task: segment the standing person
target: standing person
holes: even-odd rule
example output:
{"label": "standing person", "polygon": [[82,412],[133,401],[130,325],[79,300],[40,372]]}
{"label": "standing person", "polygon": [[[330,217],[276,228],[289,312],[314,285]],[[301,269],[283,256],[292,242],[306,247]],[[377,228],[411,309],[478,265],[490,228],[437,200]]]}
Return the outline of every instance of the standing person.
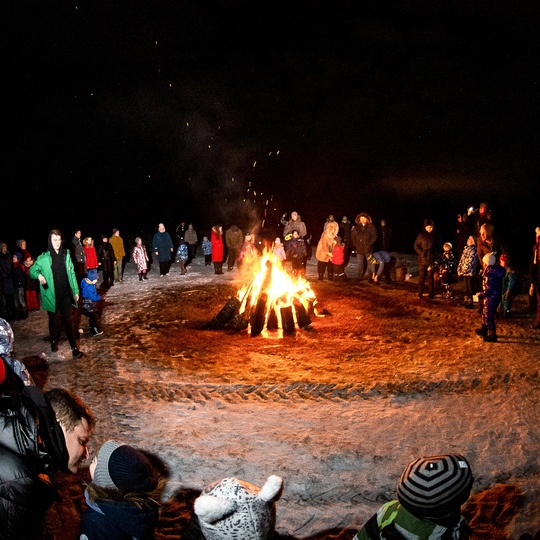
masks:
{"label": "standing person", "polygon": [[341,236],[335,236],[335,244],[332,251],[332,258],[331,262],[333,267],[334,274],[339,278],[345,281],[346,277],[344,267],[345,249],[345,245],[342,241]]}
{"label": "standing person", "polygon": [[89,471],[92,481],[85,490],[87,508],[82,515],[80,527],[80,538],[87,540],[102,540],[111,539],[118,540],[149,539],[154,537],[153,533],[158,521],[159,513],[159,501],[166,481],[152,465],[144,453],[130,446],[109,440],[103,444],[90,465]]}
{"label": "standing person", "polygon": [[464,214],[458,213],[456,223],[456,233],[455,237],[456,243],[456,258],[460,260],[464,249],[470,236],[471,236],[470,225],[467,214],[465,212]]}
{"label": "standing person", "polygon": [[292,231],[292,237],[288,242],[286,250],[288,259],[290,259],[292,264],[292,271],[293,275],[301,276],[305,276],[305,268],[304,261],[307,253],[305,240],[301,238],[297,230]]}
{"label": "standing person", "polygon": [[225,241],[228,253],[227,262],[227,270],[232,271],[236,262],[238,258],[243,245],[243,236],[242,232],[236,225],[232,225],[225,233]]}
{"label": "standing person", "polygon": [[12,277],[14,293],[15,307],[15,314],[17,319],[26,319],[28,316],[28,310],[26,302],[26,283],[27,279],[26,272],[26,268],[22,262],[22,256],[21,252],[16,252],[13,257]]}
{"label": "standing person", "polygon": [[378,237],[377,229],[373,223],[371,217],[365,213],[359,213],[355,219],[355,226],[352,227],[351,232],[351,243],[355,247],[358,266],[358,280],[361,281],[367,269],[367,255],[371,255],[373,252],[373,247]]}
{"label": "standing person", "polygon": [[479,262],[477,254],[476,240],[474,236],[470,235],[467,240],[466,246],[463,249],[461,257],[459,261],[457,270],[458,276],[463,276],[465,283],[465,308],[469,309],[473,309],[473,294],[477,291],[474,289],[475,285],[475,279],[478,272]]}
{"label": "standing person", "polygon": [[85,237],[82,242],[86,258],[86,265],[88,270],[93,269],[97,269],[99,264],[97,254],[92,237]]}
{"label": "standing person", "polygon": [[501,304],[501,314],[504,319],[510,317],[514,299],[518,291],[518,276],[516,268],[512,265],[510,265],[510,257],[506,254],[501,254],[499,261],[500,266],[504,268],[506,273],[503,278]]}
{"label": "standing person", "polygon": [[44,394],[29,381],[21,382],[20,375],[13,371],[7,362],[0,358],[6,367],[5,381],[0,385],[0,431],[2,435],[0,439],[0,540],[30,540],[42,538],[47,511],[58,496],[53,483],[53,474],[61,470],[76,474],[83,461],[89,457],[87,446],[95,425],[94,417],[88,408],[78,397],[63,389],[52,389]]}
{"label": "standing person", "polygon": [[379,247],[379,251],[383,251],[390,252],[390,249],[392,237],[392,229],[388,225],[386,219],[381,219],[380,224],[378,237],[379,241],[378,243]]}
{"label": "standing person", "polygon": [[120,235],[120,231],[115,228],[109,242],[113,249],[116,262],[114,266],[114,281],[123,282],[123,260],[126,254],[123,240]]}
{"label": "standing person", "polygon": [[354,540],[373,540],[381,538],[413,538],[417,540],[431,540],[438,539],[467,540],[469,527],[465,519],[461,514],[461,507],[469,497],[474,479],[468,461],[461,455],[449,454],[422,457],[411,462],[402,473],[397,489],[397,499],[386,503],[372,516],[361,530],[355,535]]}
{"label": "standing person", "polygon": [[540,331],[540,253],[540,227],[536,227],[535,231],[536,237],[535,245],[533,247],[533,253],[530,266],[530,277],[531,281],[530,290],[530,296],[536,295],[536,320],[533,328]]}
{"label": "standing person", "polygon": [[506,270],[497,263],[497,259],[495,253],[491,253],[484,256],[482,261],[483,265],[483,289],[477,296],[483,299],[482,322],[482,326],[475,332],[487,342],[497,342],[495,316],[497,308],[501,302],[502,292],[502,283]]}
{"label": "standing person", "polygon": [[330,223],[336,222],[335,221],[334,215],[330,214],[327,218],[323,226],[323,232],[326,231],[327,225]]}
{"label": "standing person", "polygon": [[15,319],[15,293],[13,285],[13,258],[7,248],[7,244],[3,242],[0,245],[0,315],[8,321]]}
{"label": "standing person", "polygon": [[211,238],[212,251],[211,255],[214,268],[215,274],[223,274],[222,267],[224,251],[223,236],[223,231],[221,225],[216,225],[212,227]]}
{"label": "standing person", "polygon": [[135,245],[132,252],[132,257],[136,265],[139,278],[139,281],[146,280],[148,279],[147,276],[148,263],[149,259],[147,253],[146,248],[142,242],[142,238],[138,237],[135,240]]}
{"label": "standing person", "polygon": [[301,219],[300,215],[295,211],[291,212],[290,220],[286,220],[287,214],[283,214],[281,221],[281,223],[284,227],[283,232],[283,236],[286,240],[290,240],[293,231],[297,231],[300,238],[304,239],[307,235],[307,231],[305,223]]}
{"label": "standing person", "polygon": [[178,247],[176,253],[176,262],[179,263],[180,268],[182,276],[187,274],[186,266],[189,260],[189,246],[185,239],[180,238]]}
{"label": "standing person", "polygon": [[258,256],[258,252],[255,243],[255,237],[249,232],[247,232],[244,238],[243,244],[237,259],[237,264],[239,269],[244,271],[249,270],[253,267],[256,261]]}
{"label": "standing person", "polygon": [[437,268],[441,285],[444,288],[443,297],[447,299],[453,299],[453,294],[451,290],[451,285],[456,281],[457,265],[458,262],[453,252],[453,245],[449,242],[445,242],[443,245],[443,252],[436,261],[435,266]]}
{"label": "standing person", "polygon": [[176,239],[178,241],[181,239],[185,239],[186,229],[185,222],[180,222],[178,226],[175,231]]}
{"label": "standing person", "polygon": [[344,255],[344,260],[343,269],[345,270],[348,264],[350,259],[351,243],[351,233],[352,225],[350,221],[347,216],[343,216],[340,224],[340,228],[338,234],[342,239],[345,246]]}
{"label": "standing person", "polygon": [[88,318],[89,322],[91,336],[98,336],[103,333],[100,329],[98,321],[98,312],[99,312],[97,303],[102,300],[102,296],[97,293],[96,284],[98,280],[98,274],[97,270],[89,270],[86,278],[81,281],[81,291],[82,305],[81,312]]}
{"label": "standing person", "polygon": [[196,231],[195,231],[192,223],[190,223],[185,233],[184,239],[188,246],[189,257],[188,260],[190,262],[196,258],[196,252],[198,241],[198,236]]}
{"label": "standing person", "polygon": [[280,263],[283,268],[283,266],[287,257],[284,246],[279,237],[277,237],[274,242],[273,251],[274,255]]}
{"label": "standing person", "polygon": [[82,234],[80,229],[75,229],[73,238],[72,239],[72,257],[74,265],[75,272],[78,282],[86,276],[87,272],[86,257],[83,245],[81,239]]}
{"label": "standing person", "polygon": [[211,242],[206,235],[205,237],[204,235],[202,245],[203,254],[205,258],[205,266],[210,266],[212,262],[211,260],[212,250],[212,246]]}
{"label": "standing person", "polygon": [[328,278],[331,282],[333,279],[334,270],[332,262],[332,254],[334,246],[336,242],[335,240],[339,227],[335,221],[327,222],[325,231],[322,234],[316,249],[316,257],[318,262],[317,267],[319,279],[321,282],[323,280],[325,271],[327,270]]}
{"label": "standing person", "polygon": [[419,286],[418,297],[422,298],[426,280],[427,278],[429,290],[428,298],[434,298],[434,266],[437,255],[438,243],[434,230],[434,222],[427,218],[424,222],[424,228],[418,235],[414,244],[414,249],[418,255],[419,271]]}
{"label": "standing person", "polygon": [[163,223],[158,224],[158,231],[154,234],[153,241],[153,249],[158,261],[160,269],[160,277],[169,276],[169,272],[172,260],[171,261],[171,256],[174,250],[173,242]]}
{"label": "standing person", "polygon": [[97,253],[99,264],[103,273],[103,280],[102,287],[108,288],[114,285],[115,273],[115,268],[117,263],[113,248],[105,234],[101,238],[102,242],[98,248]]}
{"label": "standing person", "polygon": [[42,308],[48,312],[50,338],[51,342],[51,351],[56,352],[63,327],[71,348],[73,358],[81,358],[84,354],[79,351],[72,322],[72,307],[77,307],[77,302],[79,298],[79,289],[71,258],[62,246],[62,233],[54,228],[48,235],[48,250],[40,255],[30,269],[30,277],[39,280],[42,300]]}

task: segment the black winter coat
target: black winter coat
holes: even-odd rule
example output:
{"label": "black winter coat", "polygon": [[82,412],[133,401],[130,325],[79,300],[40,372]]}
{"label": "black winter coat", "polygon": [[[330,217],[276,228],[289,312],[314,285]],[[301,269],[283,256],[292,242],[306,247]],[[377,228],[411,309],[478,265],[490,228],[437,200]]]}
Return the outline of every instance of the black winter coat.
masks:
{"label": "black winter coat", "polygon": [[437,252],[439,248],[439,243],[434,232],[429,232],[424,229],[418,235],[414,244],[414,248],[419,257],[419,266],[428,266],[433,265],[437,257]]}
{"label": "black winter coat", "polygon": [[39,389],[34,386],[23,386],[21,381],[6,364],[6,378],[0,386],[0,540],[33,540],[41,536],[47,511],[54,499],[54,490],[51,478],[54,471],[67,466],[68,455],[63,434],[52,409]]}

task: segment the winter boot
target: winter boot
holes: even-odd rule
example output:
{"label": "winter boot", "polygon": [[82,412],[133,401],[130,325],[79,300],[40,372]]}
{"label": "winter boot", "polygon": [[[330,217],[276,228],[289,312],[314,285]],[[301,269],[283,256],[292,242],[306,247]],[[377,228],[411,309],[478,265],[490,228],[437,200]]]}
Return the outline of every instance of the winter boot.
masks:
{"label": "winter boot", "polygon": [[148,278],[147,279],[147,274],[145,273],[143,273],[143,280],[147,280]]}
{"label": "winter boot", "polygon": [[90,332],[92,336],[98,336],[103,334],[103,330],[102,332],[98,327],[92,327]]}
{"label": "winter boot", "polygon": [[489,330],[487,334],[484,338],[484,341],[487,342],[498,342],[495,330]]}
{"label": "winter boot", "polygon": [[214,262],[214,272],[215,274],[219,274],[219,266],[217,262]]}
{"label": "winter boot", "polygon": [[139,281],[142,281],[143,279],[143,274],[141,273],[137,274],[139,275]]}
{"label": "winter boot", "polygon": [[73,349],[72,347],[72,355],[74,359],[78,359],[83,357],[84,355],[78,348],[74,347]]}
{"label": "winter boot", "polygon": [[488,333],[487,326],[483,324],[481,328],[475,330],[476,334],[481,337],[485,340],[487,337]]}
{"label": "winter boot", "polygon": [[52,341],[51,344],[51,351],[53,352],[57,352],[58,350],[58,342],[56,341]]}

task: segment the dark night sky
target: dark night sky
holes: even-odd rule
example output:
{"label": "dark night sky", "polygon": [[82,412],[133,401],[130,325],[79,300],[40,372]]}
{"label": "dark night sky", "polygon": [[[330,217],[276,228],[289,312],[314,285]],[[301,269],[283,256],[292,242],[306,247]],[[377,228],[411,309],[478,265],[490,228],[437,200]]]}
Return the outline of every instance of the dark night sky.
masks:
{"label": "dark night sky", "polygon": [[4,148],[2,200],[10,219],[2,221],[2,240],[11,244],[18,236],[45,236],[53,226],[63,227],[68,237],[76,225],[94,236],[115,227],[134,232],[152,233],[159,220],[174,228],[182,218],[203,229],[218,221],[246,226],[259,222],[267,209],[267,226],[274,226],[282,213],[297,209],[317,236],[328,212],[353,217],[362,210],[390,220],[405,246],[417,233],[425,216],[434,217],[443,233],[451,234],[456,213],[486,198],[495,209],[498,222],[508,236],[526,235],[531,244],[538,214],[530,200],[538,195],[540,50],[537,36],[540,18],[537,2],[431,1],[350,2],[154,1],[75,0],[36,6],[36,2],[14,2],[3,18],[7,24],[4,123],[9,141]]}

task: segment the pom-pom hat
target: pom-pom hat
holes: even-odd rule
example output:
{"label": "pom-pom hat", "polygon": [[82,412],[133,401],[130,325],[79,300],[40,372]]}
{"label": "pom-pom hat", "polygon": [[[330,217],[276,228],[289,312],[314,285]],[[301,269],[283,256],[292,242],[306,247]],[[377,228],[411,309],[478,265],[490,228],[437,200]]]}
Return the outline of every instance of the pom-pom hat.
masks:
{"label": "pom-pom hat", "polygon": [[398,484],[398,501],[413,515],[423,518],[443,518],[459,512],[462,504],[468,499],[473,481],[473,475],[469,464],[465,458],[460,455],[449,454],[423,457],[411,462],[405,469]]}
{"label": "pom-pom hat", "polygon": [[153,468],[147,457],[140,451],[128,445],[112,441],[108,441],[103,444],[98,453],[96,466],[94,472],[93,483],[99,487],[111,489],[121,489],[127,492],[149,492],[157,487],[157,479]]}

